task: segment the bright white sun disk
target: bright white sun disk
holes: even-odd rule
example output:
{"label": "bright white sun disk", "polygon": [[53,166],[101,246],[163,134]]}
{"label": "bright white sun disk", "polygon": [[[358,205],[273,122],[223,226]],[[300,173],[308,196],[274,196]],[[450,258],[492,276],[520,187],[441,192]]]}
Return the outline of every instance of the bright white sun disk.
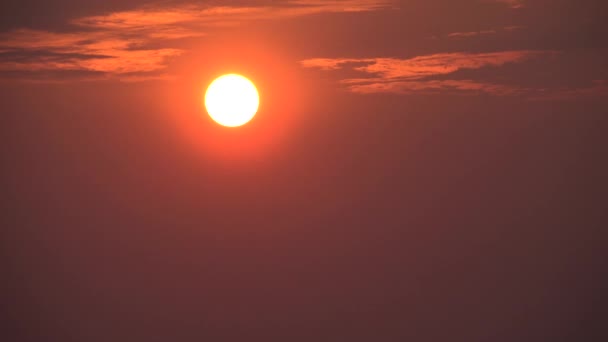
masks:
{"label": "bright white sun disk", "polygon": [[205,106],[211,118],[216,122],[221,125],[229,127],[235,127],[243,125],[251,120],[257,112],[259,107],[259,95],[255,86],[251,81],[241,75],[233,74],[228,74],[220,77],[213,81],[206,91],[205,98]]}

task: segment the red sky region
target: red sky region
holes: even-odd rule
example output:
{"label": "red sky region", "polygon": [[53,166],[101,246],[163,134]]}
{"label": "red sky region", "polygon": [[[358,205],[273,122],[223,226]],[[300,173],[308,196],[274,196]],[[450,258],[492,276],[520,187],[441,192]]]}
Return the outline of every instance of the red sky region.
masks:
{"label": "red sky region", "polygon": [[[608,83],[605,2],[562,0],[424,0],[266,1],[24,0],[0,3],[0,88],[3,215],[0,245],[3,341],[606,341],[601,315],[606,253],[605,142]],[[203,91],[214,78],[230,72],[242,73],[257,85],[261,98],[260,113],[248,124],[235,130],[215,125],[201,106]]]}

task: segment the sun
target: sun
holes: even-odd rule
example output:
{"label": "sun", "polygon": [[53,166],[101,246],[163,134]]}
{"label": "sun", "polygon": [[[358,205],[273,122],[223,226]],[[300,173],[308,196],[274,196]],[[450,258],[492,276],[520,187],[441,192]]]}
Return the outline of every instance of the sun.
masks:
{"label": "sun", "polygon": [[219,124],[228,127],[236,127],[244,125],[252,119],[258,111],[259,105],[259,95],[255,86],[250,80],[243,76],[236,74],[228,74],[215,79],[209,86],[205,94],[204,100],[207,111],[212,119]]}

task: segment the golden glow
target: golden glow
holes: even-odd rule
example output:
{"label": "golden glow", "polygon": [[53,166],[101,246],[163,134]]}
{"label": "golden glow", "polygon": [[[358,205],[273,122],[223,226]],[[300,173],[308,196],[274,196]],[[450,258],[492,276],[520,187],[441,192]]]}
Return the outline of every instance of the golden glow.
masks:
{"label": "golden glow", "polygon": [[259,94],[254,84],[246,78],[240,75],[234,74],[228,74],[220,77],[213,81],[208,88],[205,95],[205,106],[211,118],[216,122],[221,125],[229,127],[235,127],[243,125],[250,121],[255,115],[259,107]]}

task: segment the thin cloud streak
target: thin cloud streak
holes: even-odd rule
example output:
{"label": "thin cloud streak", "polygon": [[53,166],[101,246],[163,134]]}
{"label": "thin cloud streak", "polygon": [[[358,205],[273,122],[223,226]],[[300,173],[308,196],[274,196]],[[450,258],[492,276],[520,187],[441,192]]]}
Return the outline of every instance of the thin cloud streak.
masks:
{"label": "thin cloud streak", "polygon": [[354,93],[362,94],[381,93],[410,94],[418,93],[431,94],[461,93],[466,92],[470,93],[473,92],[477,93],[480,92],[501,96],[518,94],[522,91],[514,87],[480,82],[469,80],[429,80],[427,81],[388,82],[380,82],[365,84],[355,84],[349,86],[349,90]]}
{"label": "thin cloud streak", "polygon": [[496,2],[504,4],[511,8],[516,9],[523,8],[525,5],[526,0],[484,0],[487,2]]}
{"label": "thin cloud streak", "polygon": [[477,31],[454,32],[447,34],[448,38],[456,39],[475,38],[473,37],[494,35],[503,33],[511,33],[522,30],[526,28],[525,26],[507,26],[497,29],[495,28]]}
{"label": "thin cloud streak", "polygon": [[488,35],[495,34],[498,32],[495,30],[482,30],[482,31],[462,32],[456,32],[448,34],[449,39],[450,38],[454,38],[471,37],[482,35]]}
{"label": "thin cloud streak", "polygon": [[536,92],[531,98],[532,100],[543,101],[561,101],[574,100],[584,98],[604,98],[608,97],[608,80],[593,80],[589,86],[576,88],[562,88],[551,91],[541,90]]}

